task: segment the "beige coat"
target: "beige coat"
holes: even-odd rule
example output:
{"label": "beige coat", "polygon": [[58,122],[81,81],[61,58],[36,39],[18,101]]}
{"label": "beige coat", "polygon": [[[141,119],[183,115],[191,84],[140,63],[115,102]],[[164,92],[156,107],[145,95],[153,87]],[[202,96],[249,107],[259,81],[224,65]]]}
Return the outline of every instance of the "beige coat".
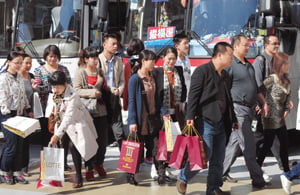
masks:
{"label": "beige coat", "polygon": [[[114,90],[116,88],[118,88],[120,96],[122,95],[124,88],[125,84],[124,73],[124,66],[122,60],[122,59],[117,56],[114,56],[114,78],[115,88],[113,88],[111,88],[111,91],[113,94]],[[99,53],[99,58],[102,70],[103,70],[104,74],[105,76],[108,70],[108,67],[106,62],[107,60],[103,53],[101,53],[100,55]]]}
{"label": "beige coat", "polygon": [[[83,68],[79,68],[76,72],[74,77],[73,86],[76,91],[81,98],[96,98],[96,94],[95,94],[97,90],[101,92],[101,90],[103,83],[103,77],[101,77],[99,71],[98,74],[98,78],[96,84],[93,86],[89,86],[89,88],[85,87],[88,86],[87,79],[87,75],[84,69]],[[98,114],[93,114],[93,117],[97,117],[106,116],[107,114],[106,106],[103,104],[99,104],[98,102],[97,107]],[[102,97],[102,93],[101,96],[98,98]]]}
{"label": "beige coat", "polygon": [[61,122],[60,126],[55,128],[54,134],[60,138],[64,135],[65,131],[71,140],[82,157],[86,161],[90,159],[96,154],[98,147],[96,140],[98,136],[91,116],[82,103],[79,97],[70,85],[68,85],[65,91],[63,103],[61,105],[59,115],[60,113]]}

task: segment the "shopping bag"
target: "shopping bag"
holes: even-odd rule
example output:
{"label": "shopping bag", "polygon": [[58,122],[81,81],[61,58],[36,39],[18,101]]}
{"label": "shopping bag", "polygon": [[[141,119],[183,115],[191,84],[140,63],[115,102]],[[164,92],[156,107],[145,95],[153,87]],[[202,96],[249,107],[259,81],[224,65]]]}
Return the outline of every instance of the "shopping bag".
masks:
{"label": "shopping bag", "polygon": [[140,163],[141,163],[141,156],[143,148],[143,144],[137,141],[136,136],[134,141],[129,140],[130,135],[127,140],[123,140],[122,143],[120,155],[120,158],[118,162],[118,170],[125,171],[125,172],[134,174],[138,172]]}
{"label": "shopping bag", "polygon": [[188,157],[187,150],[187,143],[188,137],[184,135],[178,135],[175,142],[173,151],[170,157],[169,164],[168,163],[169,167],[171,167],[177,169],[182,169],[185,165]]}
{"label": "shopping bag", "polygon": [[64,183],[64,149],[62,148],[44,147],[43,151],[41,151],[40,173],[40,177],[37,184],[36,188],[47,187],[63,187]]}
{"label": "shopping bag", "polygon": [[40,124],[38,119],[35,119],[27,117],[19,116],[14,116],[16,117],[12,117],[3,122],[2,123],[5,128],[10,131],[24,138],[36,131],[38,129],[40,129]]}
{"label": "shopping bag", "polygon": [[53,93],[49,93],[48,96],[48,98],[45,111],[45,117],[48,118],[51,114],[53,112],[53,108],[55,105],[53,99]]}
{"label": "shopping bag", "polygon": [[44,115],[40,100],[38,93],[39,92],[34,92],[33,95],[33,110],[34,118],[40,118],[44,117]]}
{"label": "shopping bag", "polygon": [[181,129],[180,131],[179,123],[177,122],[173,122],[169,120],[165,120],[164,123],[165,131],[165,135],[167,146],[167,151],[172,153],[173,149],[177,135],[181,134]]}
{"label": "shopping bag", "polygon": [[[188,137],[188,145],[187,143],[188,151],[188,157],[190,164],[190,169],[191,171],[195,171],[208,168],[207,167],[207,165],[206,154],[204,148],[204,143],[202,137],[195,128],[194,126],[191,126],[191,131],[189,136]],[[196,136],[193,136],[193,132],[194,134]]]}
{"label": "shopping bag", "polygon": [[157,145],[157,154],[156,159],[159,161],[164,161],[168,160],[168,155],[166,139],[165,131],[163,130],[162,129],[159,133],[159,137]]}

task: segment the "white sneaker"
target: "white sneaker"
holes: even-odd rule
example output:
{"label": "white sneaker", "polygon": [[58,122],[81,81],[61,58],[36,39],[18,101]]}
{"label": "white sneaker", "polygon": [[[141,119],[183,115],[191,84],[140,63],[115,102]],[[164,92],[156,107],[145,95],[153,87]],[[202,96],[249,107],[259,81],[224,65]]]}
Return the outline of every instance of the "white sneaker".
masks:
{"label": "white sneaker", "polygon": [[158,179],[158,175],[154,164],[154,162],[151,167],[151,173],[150,174],[152,179],[157,180]]}
{"label": "white sneaker", "polygon": [[283,190],[288,194],[291,194],[291,188],[292,182],[288,180],[286,176],[285,175],[281,175],[280,177]]}
{"label": "white sneaker", "polygon": [[266,183],[269,183],[272,179],[273,178],[267,175],[268,174],[263,173],[263,178]]}

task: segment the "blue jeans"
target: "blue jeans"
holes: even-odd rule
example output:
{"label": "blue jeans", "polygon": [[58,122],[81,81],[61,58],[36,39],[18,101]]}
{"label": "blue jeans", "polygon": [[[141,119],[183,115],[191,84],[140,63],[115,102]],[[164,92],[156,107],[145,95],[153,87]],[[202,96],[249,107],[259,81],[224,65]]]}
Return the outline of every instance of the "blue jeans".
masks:
{"label": "blue jeans", "polygon": [[[199,132],[202,136],[205,144],[205,150],[207,158],[209,162],[207,182],[207,188],[206,190],[207,194],[211,193],[214,191],[219,189],[223,184],[222,176],[223,174],[223,163],[225,155],[226,135],[224,126],[224,122],[222,121],[213,126],[203,120],[199,119],[195,121],[195,126]],[[197,171],[190,171],[189,161],[184,168],[179,172],[178,178],[181,182],[186,183],[199,172]]]}
{"label": "blue jeans", "polygon": [[282,173],[287,177],[288,180],[292,181],[294,179],[298,178],[298,177],[300,174],[300,163],[297,164],[297,165],[293,167],[290,171]]}
{"label": "blue jeans", "polygon": [[[12,176],[12,174],[15,176],[19,176],[21,173],[22,166],[23,160],[23,153],[22,155],[23,149],[23,138],[15,134],[8,130],[1,124],[0,124],[4,135],[5,141],[2,156],[1,154],[0,168],[2,172],[2,175],[7,176]],[[0,114],[0,116],[1,122],[5,121],[9,118],[13,116],[9,115],[4,115]]]}

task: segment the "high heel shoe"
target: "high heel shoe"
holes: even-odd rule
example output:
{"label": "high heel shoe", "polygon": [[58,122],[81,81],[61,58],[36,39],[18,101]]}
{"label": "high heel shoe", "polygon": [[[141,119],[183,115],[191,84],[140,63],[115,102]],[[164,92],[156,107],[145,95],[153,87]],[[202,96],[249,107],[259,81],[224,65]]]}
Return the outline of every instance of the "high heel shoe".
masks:
{"label": "high heel shoe", "polygon": [[138,183],[135,179],[134,174],[128,174],[127,177],[127,182],[132,185],[138,185]]}

